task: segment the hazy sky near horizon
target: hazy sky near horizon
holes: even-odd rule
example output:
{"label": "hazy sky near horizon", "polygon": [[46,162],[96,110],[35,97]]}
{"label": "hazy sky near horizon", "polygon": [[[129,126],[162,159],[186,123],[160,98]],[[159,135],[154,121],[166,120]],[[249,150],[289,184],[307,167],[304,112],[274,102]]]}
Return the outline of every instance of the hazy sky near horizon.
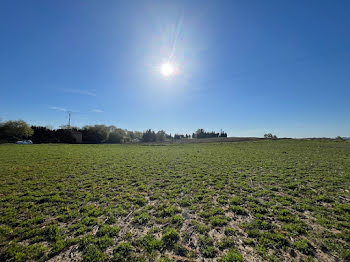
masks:
{"label": "hazy sky near horizon", "polygon": [[[210,131],[223,129],[231,136],[260,136],[269,131],[280,137],[350,136],[350,1],[255,1],[251,0],[223,1],[61,1],[1,0],[0,7],[0,119],[5,120],[23,119],[33,125],[49,125],[57,127],[68,122],[68,111],[72,111],[72,125],[79,126],[103,123],[131,130],[163,129],[171,133],[193,133],[198,127]],[[165,76],[160,73],[161,64],[170,62],[176,69],[175,75]]]}

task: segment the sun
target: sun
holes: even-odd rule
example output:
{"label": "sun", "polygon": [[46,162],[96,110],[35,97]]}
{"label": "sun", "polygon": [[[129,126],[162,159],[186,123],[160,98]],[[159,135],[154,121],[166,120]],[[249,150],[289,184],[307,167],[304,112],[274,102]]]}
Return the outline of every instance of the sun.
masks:
{"label": "sun", "polygon": [[165,63],[161,65],[161,67],[160,71],[162,74],[162,75],[166,76],[170,76],[174,74],[175,69],[173,65],[169,63]]}

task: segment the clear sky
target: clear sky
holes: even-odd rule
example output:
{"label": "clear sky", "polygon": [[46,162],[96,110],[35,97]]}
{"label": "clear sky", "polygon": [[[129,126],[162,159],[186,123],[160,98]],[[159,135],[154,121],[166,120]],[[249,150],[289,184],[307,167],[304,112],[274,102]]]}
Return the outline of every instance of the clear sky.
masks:
{"label": "clear sky", "polygon": [[[72,111],[72,125],[79,126],[102,123],[132,130],[163,129],[171,133],[192,133],[198,128],[219,131],[223,129],[231,136],[260,136],[269,131],[281,137],[350,136],[350,1],[322,1],[318,0],[298,1],[232,1],[67,1],[0,0],[0,116],[3,121],[8,120],[23,119],[31,124],[57,127],[68,122],[68,111]],[[160,69],[163,63],[170,63],[175,72],[169,76],[161,74]]]}

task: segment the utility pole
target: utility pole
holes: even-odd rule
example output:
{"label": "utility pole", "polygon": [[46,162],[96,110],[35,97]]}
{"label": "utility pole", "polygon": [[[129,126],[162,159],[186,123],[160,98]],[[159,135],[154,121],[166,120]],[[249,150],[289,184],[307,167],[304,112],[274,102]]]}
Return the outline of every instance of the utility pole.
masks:
{"label": "utility pole", "polygon": [[68,129],[70,129],[70,123],[71,117],[71,113],[72,112],[68,111],[69,118],[68,123]]}

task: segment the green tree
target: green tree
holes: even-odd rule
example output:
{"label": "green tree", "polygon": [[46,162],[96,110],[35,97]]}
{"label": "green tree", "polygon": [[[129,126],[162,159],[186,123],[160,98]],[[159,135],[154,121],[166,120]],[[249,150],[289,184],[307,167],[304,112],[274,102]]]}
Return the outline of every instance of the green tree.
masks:
{"label": "green tree", "polygon": [[115,127],[116,126],[109,126],[109,134],[108,138],[107,143],[120,143],[124,142],[124,140],[128,138],[127,133],[127,131],[123,129]]}
{"label": "green tree", "polygon": [[155,142],[156,140],[156,136],[155,132],[150,129],[149,129],[143,133],[142,137],[142,141],[145,142]]}
{"label": "green tree", "polygon": [[95,125],[93,126],[84,126],[82,131],[83,135],[83,141],[89,143],[101,143],[105,142],[108,138],[110,130],[109,127],[108,127],[104,125]]}
{"label": "green tree", "polygon": [[165,140],[166,136],[166,132],[163,130],[161,130],[157,132],[156,135],[156,141],[160,141],[161,142]]}
{"label": "green tree", "polygon": [[0,140],[10,142],[14,142],[17,140],[30,138],[33,134],[33,130],[32,129],[25,121],[21,120],[16,120],[18,121],[9,121],[2,123],[0,123]]}
{"label": "green tree", "polygon": [[272,134],[273,133],[266,133],[268,134],[264,134],[264,138],[267,139],[277,139],[277,136]]}
{"label": "green tree", "polygon": [[335,140],[340,141],[344,141],[344,138],[340,136],[337,136],[335,139]]}

